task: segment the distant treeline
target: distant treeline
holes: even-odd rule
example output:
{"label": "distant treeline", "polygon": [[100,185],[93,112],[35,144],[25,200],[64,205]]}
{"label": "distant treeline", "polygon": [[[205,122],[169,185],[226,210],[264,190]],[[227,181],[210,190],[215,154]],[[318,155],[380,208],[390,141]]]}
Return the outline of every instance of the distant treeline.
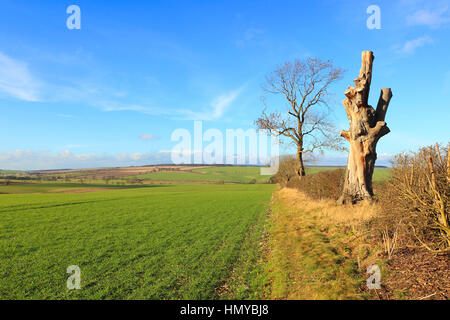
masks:
{"label": "distant treeline", "polygon": [[5,176],[0,176],[0,179],[9,180],[28,180],[26,181],[33,180],[37,179],[31,176],[19,176],[11,175],[7,175]]}

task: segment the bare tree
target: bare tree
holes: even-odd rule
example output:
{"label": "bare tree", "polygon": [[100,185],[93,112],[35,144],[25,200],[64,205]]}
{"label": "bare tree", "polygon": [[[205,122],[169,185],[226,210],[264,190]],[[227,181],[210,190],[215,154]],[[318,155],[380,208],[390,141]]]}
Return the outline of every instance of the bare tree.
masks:
{"label": "bare tree", "polygon": [[343,204],[348,202],[352,203],[363,200],[373,200],[372,179],[373,173],[377,156],[376,151],[376,146],[379,139],[390,132],[384,120],[392,95],[391,88],[382,88],[376,111],[372,106],[368,105],[368,100],[372,76],[372,68],[374,57],[372,51],[362,51],[362,64],[359,76],[354,81],[356,87],[350,86],[345,92],[346,98],[343,102],[350,124],[350,129],[341,131],[340,135],[346,139],[350,144],[350,150],[348,158],[347,168],[343,191],[338,203]]}
{"label": "bare tree", "polygon": [[307,153],[329,149],[342,150],[342,145],[335,133],[334,126],[328,119],[330,112],[329,103],[329,88],[331,84],[340,78],[343,72],[342,68],[335,68],[329,60],[325,62],[318,59],[309,58],[305,61],[288,62],[279,67],[266,78],[266,84],[262,87],[266,93],[282,96],[287,104],[287,112],[278,112],[266,113],[267,106],[264,101],[265,108],[262,114],[255,122],[259,129],[269,130],[273,134],[285,137],[296,147],[297,166],[296,171],[299,178],[306,175],[303,156]]}

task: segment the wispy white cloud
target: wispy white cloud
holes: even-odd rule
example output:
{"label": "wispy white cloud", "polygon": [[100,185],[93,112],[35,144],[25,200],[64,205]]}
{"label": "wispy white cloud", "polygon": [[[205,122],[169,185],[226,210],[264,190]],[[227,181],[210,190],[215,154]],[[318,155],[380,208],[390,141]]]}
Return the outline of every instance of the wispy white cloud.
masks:
{"label": "wispy white cloud", "polygon": [[[183,109],[157,106],[153,103],[138,101],[131,101],[129,92],[121,88],[109,87],[102,84],[101,78],[96,77],[92,78],[86,77],[82,79],[62,79],[58,82],[41,80],[32,74],[26,63],[8,56],[0,51],[0,93],[18,99],[31,102],[47,102],[56,103],[61,102],[80,103],[92,106],[106,112],[133,111],[148,115],[161,116],[171,119],[196,120],[216,120],[222,117],[229,107],[241,93],[243,87],[220,95],[212,99],[208,107],[201,108],[201,106]],[[61,118],[75,118],[69,114],[60,113],[56,115]],[[149,77],[151,84],[159,83],[155,77]]]}
{"label": "wispy white cloud", "polygon": [[62,118],[68,119],[72,119],[77,118],[73,115],[69,114],[57,114],[57,117]]}
{"label": "wispy white cloud", "polygon": [[33,170],[81,168],[108,167],[146,165],[171,163],[170,157],[167,153],[159,152],[143,153],[139,152],[133,153],[105,154],[89,154],[83,153],[77,154],[73,153],[68,149],[58,153],[49,152],[48,150],[17,150],[13,152],[0,152],[0,168],[4,169],[19,170]]}
{"label": "wispy white cloud", "polygon": [[92,105],[98,108],[103,111],[108,112],[119,112],[130,111],[140,113],[145,115],[154,116],[159,116],[170,119],[185,119],[184,116],[187,110],[179,110],[170,108],[166,108],[156,107],[148,105],[139,105],[127,104],[126,102],[116,101],[101,101],[99,102],[92,102]]}
{"label": "wispy white cloud", "polygon": [[157,137],[151,134],[144,134],[139,137],[139,138],[144,141],[153,140],[157,138]]}
{"label": "wispy white cloud", "polygon": [[216,120],[221,118],[225,114],[228,109],[238,97],[244,89],[245,85],[232,91],[221,94],[213,98],[207,107],[202,108],[198,111],[193,108],[165,108],[142,104],[129,104],[118,99],[115,99],[91,101],[91,104],[106,112],[132,111],[154,116],[162,116],[170,119],[183,120]]}
{"label": "wispy white cloud", "polygon": [[259,36],[264,33],[264,30],[257,28],[248,28],[244,33],[242,38],[237,41],[236,40],[236,45],[241,47],[250,44],[261,44],[262,40],[260,38],[258,42],[258,40]]}
{"label": "wispy white cloud", "polygon": [[243,88],[240,88],[234,91],[221,95],[213,100],[211,104],[212,108],[212,118],[216,119],[221,117],[225,112],[227,109],[235,100],[241,92]]}
{"label": "wispy white cloud", "polygon": [[39,88],[41,85],[40,81],[31,73],[26,63],[22,61],[14,59],[1,52],[0,53],[0,92],[14,98],[21,100],[33,102],[39,101]]}
{"label": "wispy white cloud", "polygon": [[407,24],[411,26],[417,25],[420,26],[427,26],[431,28],[436,29],[450,22],[450,11],[448,6],[444,6],[440,8],[432,10],[430,9],[421,9],[416,11],[411,15],[407,17]]}
{"label": "wispy white cloud", "polygon": [[156,107],[145,105],[140,105],[128,104],[124,102],[116,101],[102,101],[100,102],[94,102],[91,104],[99,108],[103,111],[109,112],[126,111],[133,111],[149,115],[172,115],[174,112],[169,109],[167,109]]}
{"label": "wispy white cloud", "polygon": [[412,40],[407,41],[402,45],[396,46],[395,49],[398,53],[405,54],[413,54],[417,48],[419,48],[425,46],[425,45],[433,43],[434,41],[431,37],[427,36],[423,36]]}
{"label": "wispy white cloud", "polygon": [[[108,97],[112,99],[118,99],[124,97],[127,93],[116,88],[109,88],[98,84],[102,80],[91,81],[88,75],[79,80],[63,78],[57,80],[49,81],[43,77],[38,77],[31,72],[29,65],[25,62],[7,55],[0,51],[0,93],[8,97],[30,102],[83,102],[92,105],[101,98]],[[61,113],[56,115],[59,117],[68,118],[74,116]]]}
{"label": "wispy white cloud", "polygon": [[178,110],[179,117],[184,118],[190,120],[216,120],[222,117],[228,109],[243,91],[245,87],[245,85],[241,87],[230,92],[225,93],[218,96],[213,99],[210,103],[209,107],[202,110],[202,111],[183,110]]}

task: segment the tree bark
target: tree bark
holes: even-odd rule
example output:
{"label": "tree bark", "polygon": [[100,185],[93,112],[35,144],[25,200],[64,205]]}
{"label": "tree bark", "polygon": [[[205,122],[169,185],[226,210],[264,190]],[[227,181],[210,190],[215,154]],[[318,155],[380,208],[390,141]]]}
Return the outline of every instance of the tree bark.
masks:
{"label": "tree bark", "polygon": [[363,200],[373,200],[372,177],[377,157],[376,150],[377,143],[380,138],[390,132],[386,124],[385,119],[386,114],[392,94],[391,88],[382,88],[376,111],[368,103],[369,94],[372,75],[372,68],[374,57],[372,51],[362,51],[362,64],[359,77],[354,80],[355,87],[349,86],[345,92],[346,98],[343,102],[350,124],[350,129],[347,131],[343,130],[340,135],[346,139],[350,144],[350,149],[343,191],[341,196],[337,204],[354,203]]}
{"label": "tree bark", "polygon": [[299,179],[300,179],[306,175],[303,159],[303,150],[300,148],[298,148],[297,153],[297,166],[298,164],[297,173]]}

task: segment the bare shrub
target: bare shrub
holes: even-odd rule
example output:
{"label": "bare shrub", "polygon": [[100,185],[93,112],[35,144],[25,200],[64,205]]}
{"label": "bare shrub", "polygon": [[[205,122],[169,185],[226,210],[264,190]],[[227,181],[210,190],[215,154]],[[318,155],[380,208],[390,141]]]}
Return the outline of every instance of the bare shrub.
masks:
{"label": "bare shrub", "polygon": [[382,237],[383,247],[386,254],[388,258],[388,260],[390,260],[397,246],[397,242],[399,237],[399,232],[398,232],[402,222],[402,220],[400,220],[397,225],[395,229],[392,233],[392,237],[388,226],[386,224],[385,229],[381,231]]}
{"label": "bare shrub", "polygon": [[450,185],[449,149],[437,145],[421,148],[418,152],[400,154],[396,156],[393,162],[392,177],[380,194],[380,198],[383,209],[381,225],[396,226],[402,218],[410,228],[410,233],[422,246],[435,253],[442,253],[450,251],[449,205]]}
{"label": "bare shrub", "polygon": [[298,180],[296,171],[297,165],[297,161],[294,155],[286,155],[281,157],[278,170],[275,176],[274,175],[271,179],[272,182],[277,183],[284,187],[288,186],[291,180]]}
{"label": "bare shrub", "polygon": [[271,178],[272,182],[280,184],[281,187],[285,187],[298,189],[310,197],[316,199],[330,199],[335,200],[339,197],[343,187],[345,170],[344,169],[330,170],[309,174],[300,179],[297,173],[297,160],[295,156],[289,155],[281,157],[279,167],[277,174]]}
{"label": "bare shrub", "polygon": [[344,181],[345,169],[337,169],[335,170],[329,170],[315,173],[308,175],[297,181],[297,186],[299,190],[303,192],[310,197],[314,199],[328,199],[337,200],[339,197],[343,187]]}

